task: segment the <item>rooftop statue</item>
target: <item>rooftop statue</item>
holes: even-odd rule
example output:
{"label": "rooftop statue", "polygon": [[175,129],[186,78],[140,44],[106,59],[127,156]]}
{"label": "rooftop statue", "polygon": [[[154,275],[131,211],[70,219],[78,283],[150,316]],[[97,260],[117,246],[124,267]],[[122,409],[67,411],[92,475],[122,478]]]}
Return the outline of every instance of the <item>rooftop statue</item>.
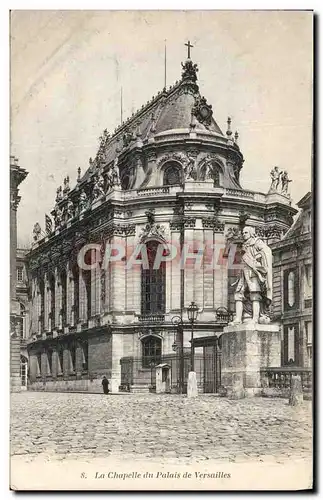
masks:
{"label": "rooftop statue", "polygon": [[41,236],[41,227],[39,223],[35,223],[35,224],[33,228],[33,238],[35,242],[39,240]]}
{"label": "rooftop statue", "polygon": [[84,190],[83,190],[80,195],[79,202],[79,213],[81,214],[85,212],[87,210],[88,206],[88,199],[86,194]]}
{"label": "rooftop statue", "polygon": [[243,252],[241,265],[242,265],[241,273],[238,279],[232,286],[236,285],[235,294],[235,317],[232,324],[240,324],[249,320],[255,323],[269,323],[268,308],[272,300],[272,253],[270,248],[260,238],[256,237],[254,228],[246,226],[242,232],[244,242],[242,248]]}
{"label": "rooftop statue", "polygon": [[279,187],[282,171],[279,170],[278,166],[276,166],[270,171],[271,181],[270,192],[277,192]]}
{"label": "rooftop statue", "polygon": [[289,179],[288,172],[286,171],[285,170],[281,176],[282,190],[282,194],[288,195],[288,191],[289,183],[293,181]]}

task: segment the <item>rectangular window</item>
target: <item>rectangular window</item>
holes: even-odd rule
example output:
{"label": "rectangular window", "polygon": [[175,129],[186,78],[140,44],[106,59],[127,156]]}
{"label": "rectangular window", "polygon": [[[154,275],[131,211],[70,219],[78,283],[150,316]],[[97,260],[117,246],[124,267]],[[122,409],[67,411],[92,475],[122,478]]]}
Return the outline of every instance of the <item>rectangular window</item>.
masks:
{"label": "rectangular window", "polygon": [[298,273],[296,268],[291,268],[293,269],[288,269],[284,270],[283,279],[283,303],[285,311],[294,310],[298,308],[299,302],[299,290],[298,277]]}
{"label": "rectangular window", "polygon": [[307,299],[312,298],[312,268],[311,264],[309,264],[304,266],[304,298]]}
{"label": "rectangular window", "polygon": [[299,358],[300,358],[299,354],[300,350],[299,339],[299,324],[294,324],[292,325],[288,325],[284,327],[283,358],[283,366],[290,365],[294,365],[299,366]]}
{"label": "rectangular window", "polygon": [[312,321],[308,321],[310,322],[305,322],[306,337],[306,341],[307,345],[312,345]]}
{"label": "rectangular window", "polygon": [[23,282],[23,267],[21,266],[17,266],[17,281],[19,282]]}

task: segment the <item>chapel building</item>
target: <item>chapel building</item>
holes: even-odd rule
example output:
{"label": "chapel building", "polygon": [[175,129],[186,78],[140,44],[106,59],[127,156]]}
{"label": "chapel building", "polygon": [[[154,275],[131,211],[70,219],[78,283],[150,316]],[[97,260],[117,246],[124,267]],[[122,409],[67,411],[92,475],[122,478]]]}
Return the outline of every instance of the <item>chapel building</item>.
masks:
{"label": "chapel building", "polygon": [[27,344],[29,359],[29,388],[36,390],[76,390],[102,392],[101,379],[106,374],[112,391],[148,391],[154,387],[153,370],[156,364],[171,366],[170,391],[182,390],[189,366],[192,332],[187,320],[186,309],[193,300],[200,310],[194,326],[195,366],[200,391],[215,392],[220,384],[220,364],[214,372],[213,355],[217,364],[219,352],[211,340],[219,337],[234,308],[234,283],[237,273],[232,248],[241,244],[241,229],[245,223],[256,228],[256,233],[270,245],[280,240],[293,223],[294,209],[289,195],[272,188],[267,194],[243,189],[240,182],[240,174],[244,161],[238,142],[238,133],[233,134],[229,117],[225,133],[216,121],[212,107],[200,92],[197,78],[198,68],[189,57],[182,66],[182,78],[168,89],[164,88],[111,134],[105,130],[102,135],[99,150],[82,177],[79,168],[76,185],[71,189],[68,176],[57,192],[56,203],[52,211],[53,221],[46,216],[46,237],[42,234],[39,225],[35,225],[33,246],[27,257],[31,297],[31,330]]}

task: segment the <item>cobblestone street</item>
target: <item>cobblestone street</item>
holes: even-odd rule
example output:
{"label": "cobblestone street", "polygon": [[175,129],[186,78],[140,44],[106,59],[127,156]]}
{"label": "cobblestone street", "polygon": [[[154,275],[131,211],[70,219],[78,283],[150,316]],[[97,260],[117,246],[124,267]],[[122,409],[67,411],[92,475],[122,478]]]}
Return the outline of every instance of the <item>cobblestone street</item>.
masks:
{"label": "cobblestone street", "polygon": [[231,401],[212,396],[200,396],[193,401],[177,395],[111,395],[26,392],[12,395],[11,406],[11,452],[13,456],[24,455],[29,460],[43,454],[60,459],[74,458],[78,455],[96,457],[112,455],[137,459],[153,459],[161,461],[183,460],[187,462],[214,459],[221,461],[273,460],[278,462],[295,458],[309,458],[311,453],[311,402],[305,401],[301,408],[290,407],[286,400],[253,398],[236,401]]}

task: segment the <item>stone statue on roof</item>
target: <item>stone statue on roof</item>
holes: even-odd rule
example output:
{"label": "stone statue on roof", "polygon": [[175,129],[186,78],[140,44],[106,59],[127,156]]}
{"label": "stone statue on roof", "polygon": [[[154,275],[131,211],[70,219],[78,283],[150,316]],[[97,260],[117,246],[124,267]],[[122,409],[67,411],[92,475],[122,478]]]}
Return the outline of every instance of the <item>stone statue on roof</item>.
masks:
{"label": "stone statue on roof", "polygon": [[282,173],[281,178],[282,190],[282,194],[287,195],[288,193],[288,191],[289,183],[293,181],[289,179],[288,173],[286,170]]}
{"label": "stone statue on roof", "polygon": [[83,189],[80,195],[79,202],[79,213],[81,214],[85,212],[87,210],[88,206],[88,198],[84,190]]}

